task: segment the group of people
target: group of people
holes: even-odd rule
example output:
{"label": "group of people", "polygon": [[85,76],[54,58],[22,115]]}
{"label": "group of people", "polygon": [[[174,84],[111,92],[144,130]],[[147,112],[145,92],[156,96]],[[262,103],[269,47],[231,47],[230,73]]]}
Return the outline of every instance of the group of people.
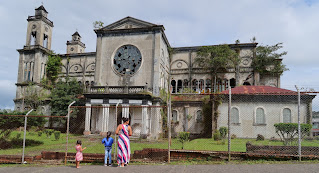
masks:
{"label": "group of people", "polygon": [[[130,141],[129,136],[133,135],[132,134],[132,130],[130,126],[129,125],[129,119],[127,118],[122,118],[123,124],[118,125],[118,126],[115,132],[118,136],[119,134],[118,141],[118,148],[117,159],[118,165],[119,167],[123,167],[129,163],[130,159]],[[111,136],[111,132],[107,132],[107,133],[106,137],[102,139],[102,144],[104,144],[105,148],[105,153],[104,166],[112,166],[111,153],[112,151],[113,139]],[[83,155],[82,151],[86,149],[86,147],[82,148],[82,142],[79,140],[77,140],[76,147],[75,146],[76,152],[75,158],[76,162],[76,168],[80,168],[79,165],[80,161],[84,160],[83,159]],[[108,164],[107,162],[108,159]]]}

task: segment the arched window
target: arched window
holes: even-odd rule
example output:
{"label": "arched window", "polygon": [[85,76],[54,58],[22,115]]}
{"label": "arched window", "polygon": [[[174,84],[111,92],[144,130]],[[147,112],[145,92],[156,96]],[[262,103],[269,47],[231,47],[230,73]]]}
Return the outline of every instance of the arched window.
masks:
{"label": "arched window", "polygon": [[233,123],[238,124],[239,122],[239,110],[237,108],[233,107],[231,110],[231,123]]}
{"label": "arched window", "polygon": [[264,109],[262,108],[257,108],[256,111],[256,124],[265,124],[265,116]]}
{"label": "arched window", "polygon": [[178,112],[175,110],[173,110],[172,113],[172,122],[177,122],[178,121],[178,117],[177,119],[178,115]]}
{"label": "arched window", "polygon": [[198,122],[202,122],[203,121],[202,112],[203,111],[200,110],[196,111],[196,121]]}
{"label": "arched window", "polygon": [[211,80],[210,79],[206,79],[206,92],[209,92],[207,93],[211,92]]}
{"label": "arched window", "polygon": [[91,86],[94,86],[94,81],[91,81]]}
{"label": "arched window", "polygon": [[195,92],[197,90],[198,86],[197,87],[198,83],[198,82],[195,78],[192,82],[192,88]]}
{"label": "arched window", "polygon": [[174,80],[171,81],[172,93],[176,93],[176,81]]}
{"label": "arched window", "polygon": [[230,78],[230,84],[231,88],[234,88],[236,85],[236,79],[232,78],[231,80]]}
{"label": "arched window", "polygon": [[288,108],[284,108],[283,111],[283,123],[291,123],[292,122],[291,119],[291,110]]}
{"label": "arched window", "polygon": [[188,88],[189,83],[187,79],[184,79],[183,84],[183,88]]}
{"label": "arched window", "polygon": [[252,85],[248,82],[244,82],[243,85],[249,86]]}
{"label": "arched window", "polygon": [[178,80],[177,83],[177,93],[181,91],[182,87],[182,80]]}
{"label": "arched window", "polygon": [[199,87],[200,91],[204,90],[205,86],[204,80],[202,79],[200,79],[199,82]]}

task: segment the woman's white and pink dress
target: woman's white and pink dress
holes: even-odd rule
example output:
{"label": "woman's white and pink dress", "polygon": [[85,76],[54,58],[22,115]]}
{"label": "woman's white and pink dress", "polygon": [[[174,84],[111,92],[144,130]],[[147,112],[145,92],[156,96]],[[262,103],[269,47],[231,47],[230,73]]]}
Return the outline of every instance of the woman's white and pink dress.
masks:
{"label": "woman's white and pink dress", "polygon": [[76,147],[75,147],[77,152],[76,153],[75,157],[76,161],[82,161],[83,159],[83,155],[81,151],[81,145],[76,145]]}
{"label": "woman's white and pink dress", "polygon": [[125,164],[129,163],[130,157],[130,143],[128,129],[128,125],[123,125],[122,123],[122,131],[121,129],[119,133],[118,144],[118,156],[117,158],[118,164],[124,163]]}

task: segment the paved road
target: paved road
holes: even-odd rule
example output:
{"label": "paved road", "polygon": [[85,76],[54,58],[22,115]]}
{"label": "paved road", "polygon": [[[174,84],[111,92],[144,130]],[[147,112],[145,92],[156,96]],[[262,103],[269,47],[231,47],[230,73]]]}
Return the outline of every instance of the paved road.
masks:
{"label": "paved road", "polygon": [[11,167],[1,167],[0,170],[1,173],[65,173],[69,172],[76,173],[80,173],[109,172],[114,173],[118,172],[141,173],[203,173],[254,173],[319,173],[319,164],[260,164],[246,165],[229,164],[225,165],[130,165],[126,167],[122,168],[118,167],[104,167],[99,165],[95,166],[82,166],[79,170],[72,166],[64,166],[34,167],[23,166]]}

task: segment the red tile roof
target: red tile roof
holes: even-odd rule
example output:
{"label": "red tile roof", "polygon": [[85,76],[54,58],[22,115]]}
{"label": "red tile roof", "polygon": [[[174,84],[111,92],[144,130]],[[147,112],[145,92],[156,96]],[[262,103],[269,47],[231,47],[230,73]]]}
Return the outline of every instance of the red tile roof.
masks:
{"label": "red tile roof", "polygon": [[[269,86],[240,86],[238,87],[232,88],[231,91],[232,94],[242,94],[259,95],[295,95],[299,94],[295,91],[285,89]],[[230,92],[227,90],[220,92],[223,94],[227,94]]]}

